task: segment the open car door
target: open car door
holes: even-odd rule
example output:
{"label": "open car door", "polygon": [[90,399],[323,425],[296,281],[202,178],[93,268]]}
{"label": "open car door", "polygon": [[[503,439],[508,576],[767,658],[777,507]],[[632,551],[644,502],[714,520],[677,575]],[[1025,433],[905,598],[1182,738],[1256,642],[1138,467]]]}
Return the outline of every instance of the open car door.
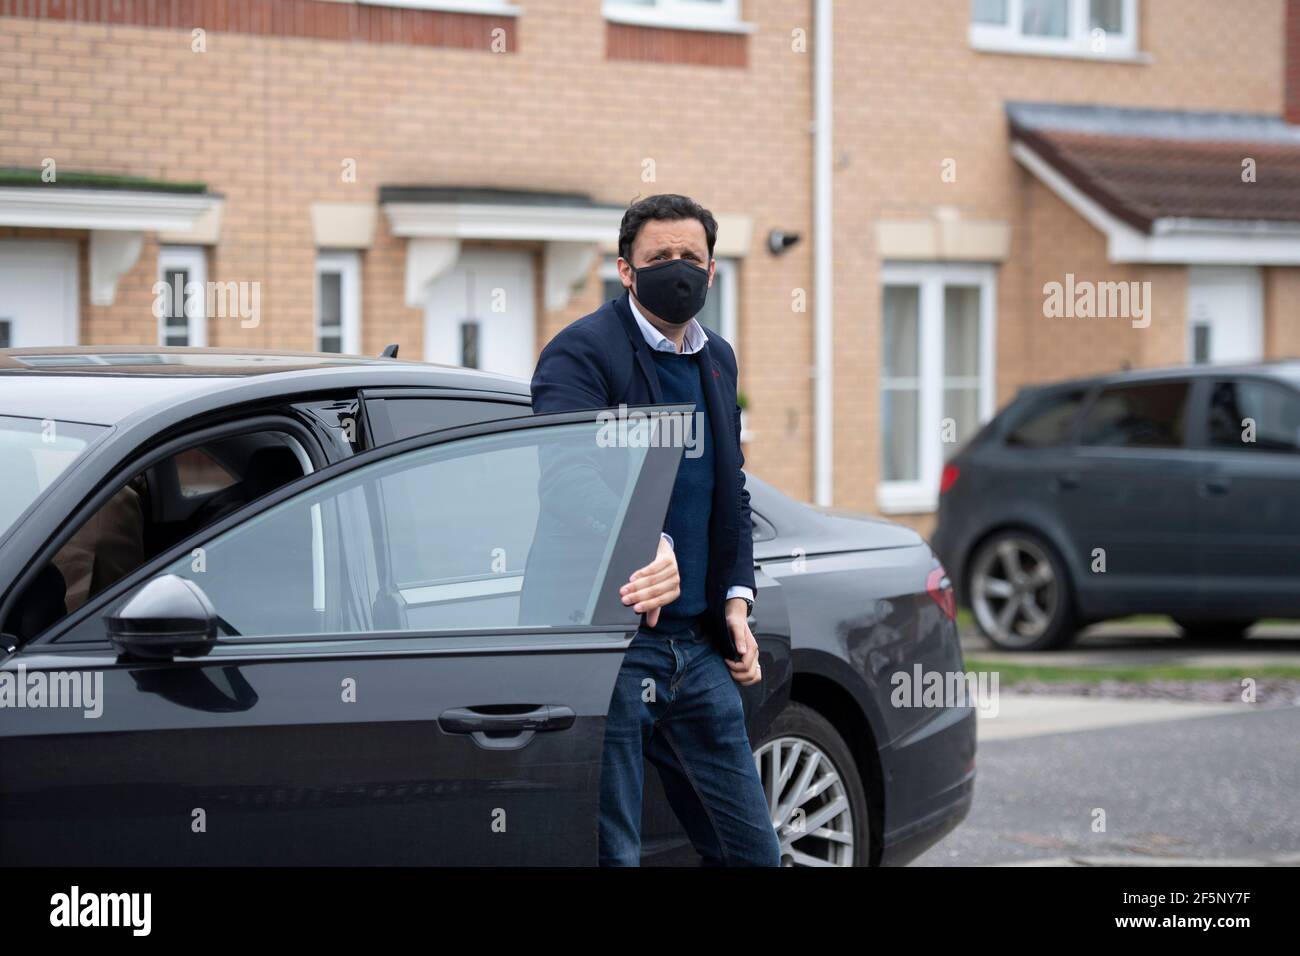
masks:
{"label": "open car door", "polygon": [[618,598],[620,584],[654,557],[682,449],[620,434],[601,412],[578,412],[483,423],[394,442],[305,477],[228,516],[134,572],[0,665],[54,683],[64,675],[101,681],[94,716],[73,707],[12,709],[0,725],[0,864],[595,864],[602,735],[615,679],[639,618]]}

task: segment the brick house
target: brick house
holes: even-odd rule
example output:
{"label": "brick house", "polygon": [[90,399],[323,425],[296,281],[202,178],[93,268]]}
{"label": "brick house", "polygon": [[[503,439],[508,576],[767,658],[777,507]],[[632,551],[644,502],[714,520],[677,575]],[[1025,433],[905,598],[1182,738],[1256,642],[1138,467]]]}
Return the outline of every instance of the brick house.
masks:
{"label": "brick house", "polygon": [[1297,0],[923,0],[871,3],[834,0],[431,0],[0,0],[0,345],[156,343],[377,353],[396,341],[403,355],[527,375],[538,350],[554,332],[613,293],[613,239],[623,206],[648,192],[688,192],[719,214],[719,277],[705,320],[736,344],[746,396],[749,467],[797,497],[888,514],[927,528],[944,456],[1022,385],[1122,366],[1300,355],[1300,126],[1300,26]]}

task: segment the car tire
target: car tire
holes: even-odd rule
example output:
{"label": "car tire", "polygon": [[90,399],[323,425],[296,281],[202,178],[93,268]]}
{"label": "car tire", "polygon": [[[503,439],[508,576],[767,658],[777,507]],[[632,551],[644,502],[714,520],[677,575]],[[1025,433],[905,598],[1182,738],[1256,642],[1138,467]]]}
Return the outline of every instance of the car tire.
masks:
{"label": "car tire", "polygon": [[[836,728],[816,710],[793,701],[779,714],[753,750],[772,818],[779,812],[773,807],[772,775],[784,769],[790,759],[800,762],[788,776],[786,787],[775,798],[784,809],[777,833],[783,866],[813,865],[860,866],[870,866],[870,819],[864,785],[851,751]],[[803,778],[809,761],[815,759],[819,762],[806,786],[822,788],[814,796],[799,800],[789,789]],[[801,836],[794,812],[802,809],[805,829]],[[827,839],[814,835],[828,829],[841,835],[837,838]],[[829,812],[833,814],[825,821],[814,820],[819,814]],[[834,773],[835,779],[826,786],[825,773]],[[774,761],[774,753],[779,754],[779,762]],[[840,804],[838,812],[829,809]]]}
{"label": "car tire", "polygon": [[1190,621],[1176,620],[1184,639],[1191,642],[1206,644],[1234,642],[1244,639],[1247,631],[1255,624],[1255,620]]}
{"label": "car tire", "polygon": [[977,626],[982,634],[998,649],[1008,651],[1042,651],[1064,647],[1074,639],[1079,627],[1074,608],[1073,592],[1067,569],[1053,546],[1040,536],[1027,530],[1011,529],[995,534],[980,544],[968,564],[966,593]]}

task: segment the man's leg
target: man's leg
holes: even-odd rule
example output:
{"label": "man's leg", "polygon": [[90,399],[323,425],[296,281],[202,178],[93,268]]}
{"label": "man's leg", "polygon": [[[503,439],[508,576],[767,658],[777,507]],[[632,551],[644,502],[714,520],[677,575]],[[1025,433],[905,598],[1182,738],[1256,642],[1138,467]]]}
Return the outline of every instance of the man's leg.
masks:
{"label": "man's leg", "polygon": [[780,851],[746,731],[740,692],[719,652],[704,637],[675,643],[678,655],[686,657],[686,665],[651,736],[646,754],[659,771],[668,800],[706,866],[779,866]]}
{"label": "man's leg", "polygon": [[644,752],[653,724],[658,694],[648,695],[645,681],[653,681],[652,688],[657,691],[660,684],[666,686],[672,673],[672,656],[665,647],[656,646],[656,638],[639,631],[626,653],[614,688],[605,728],[600,786],[599,833],[599,865],[604,866],[640,866],[640,832],[642,811]]}

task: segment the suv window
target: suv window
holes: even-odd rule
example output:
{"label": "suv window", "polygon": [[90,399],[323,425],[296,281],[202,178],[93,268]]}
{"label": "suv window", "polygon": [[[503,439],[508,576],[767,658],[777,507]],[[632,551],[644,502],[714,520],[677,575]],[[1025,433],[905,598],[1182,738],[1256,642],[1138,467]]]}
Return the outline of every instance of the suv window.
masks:
{"label": "suv window", "polygon": [[1211,446],[1248,451],[1300,451],[1300,396],[1281,384],[1257,380],[1215,381],[1210,396],[1208,439]]}
{"label": "suv window", "polygon": [[1066,438],[1086,395],[1082,389],[1055,395],[1037,402],[1022,421],[1007,437],[1006,444],[1018,447],[1040,448],[1060,445]]}
{"label": "suv window", "polygon": [[1189,386],[1186,381],[1109,387],[1103,390],[1087,414],[1079,439],[1081,445],[1115,447],[1170,448],[1180,447],[1184,444],[1186,404]]}
{"label": "suv window", "polygon": [[186,449],[133,475],[68,539],[19,598],[5,629],[24,640],[34,637],[155,556],[231,512],[304,474],[296,440],[282,432],[258,432],[219,439]]}

